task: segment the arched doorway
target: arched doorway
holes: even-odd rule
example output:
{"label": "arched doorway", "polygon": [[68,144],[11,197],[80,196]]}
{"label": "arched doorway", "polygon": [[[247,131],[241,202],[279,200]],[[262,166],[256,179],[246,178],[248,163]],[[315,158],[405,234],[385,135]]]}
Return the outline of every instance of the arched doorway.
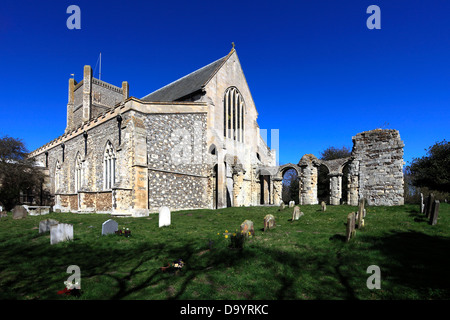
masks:
{"label": "arched doorway", "polygon": [[292,164],[287,164],[280,167],[279,171],[282,179],[281,188],[281,199],[284,203],[288,203],[293,200],[296,204],[299,204],[299,194],[300,190],[299,179],[299,168]]}
{"label": "arched doorway", "polygon": [[328,167],[323,164],[321,164],[318,169],[318,174],[317,195],[319,203],[323,201],[328,204],[329,204],[330,194],[330,180],[329,175],[330,171],[329,171]]}
{"label": "arched doorway", "polygon": [[342,178],[342,191],[341,204],[348,204],[348,200],[349,180],[350,162],[347,162],[344,166],[342,170],[343,175]]}

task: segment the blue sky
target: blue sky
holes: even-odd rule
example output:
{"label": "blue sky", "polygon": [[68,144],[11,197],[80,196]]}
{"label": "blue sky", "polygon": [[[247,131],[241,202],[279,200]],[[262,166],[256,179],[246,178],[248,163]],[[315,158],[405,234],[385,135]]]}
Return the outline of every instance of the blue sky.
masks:
{"label": "blue sky", "polygon": [[[227,54],[234,43],[259,114],[258,122],[261,129],[278,129],[280,137],[279,156],[280,163],[297,163],[305,153],[317,155],[329,146],[352,148],[352,137],[360,132],[379,128],[398,129],[405,144],[404,159],[407,163],[414,157],[424,156],[428,147],[444,139],[449,140],[450,102],[450,1],[442,0],[418,1],[343,0],[339,1],[233,1],[78,1],[37,1],[3,0],[0,9],[0,134],[23,139],[27,147],[31,151],[61,135],[66,127],[66,109],[70,74],[74,73],[77,81],[81,80],[84,65],[90,64],[93,70],[102,51],[102,80],[120,86],[123,80],[129,82],[131,95],[139,98]],[[69,30],[66,26],[68,5],[79,5],[81,12],[81,30]],[[366,27],[367,7],[374,4],[381,8],[381,29],[370,30]]]}

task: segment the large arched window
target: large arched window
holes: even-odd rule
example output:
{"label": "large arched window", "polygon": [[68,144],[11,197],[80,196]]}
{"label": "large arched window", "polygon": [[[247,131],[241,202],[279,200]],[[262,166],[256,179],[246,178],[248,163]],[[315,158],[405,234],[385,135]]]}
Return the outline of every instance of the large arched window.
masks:
{"label": "large arched window", "polygon": [[243,99],[239,91],[235,87],[231,87],[226,90],[224,98],[224,136],[231,139],[241,142],[244,142],[244,121],[245,107]]}
{"label": "large arched window", "polygon": [[115,164],[116,158],[114,150],[112,143],[109,140],[106,145],[104,156],[104,190],[108,190],[112,188],[115,182],[115,169],[116,165]]}
{"label": "large arched window", "polygon": [[75,164],[75,192],[77,192],[81,189],[82,185],[83,167],[83,165],[81,157],[79,153],[78,152],[76,157]]}

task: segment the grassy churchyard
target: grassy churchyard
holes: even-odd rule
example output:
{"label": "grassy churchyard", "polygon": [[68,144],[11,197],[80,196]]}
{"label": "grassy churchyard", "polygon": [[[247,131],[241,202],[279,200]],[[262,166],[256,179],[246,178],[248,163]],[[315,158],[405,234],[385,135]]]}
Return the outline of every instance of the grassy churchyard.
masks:
{"label": "grassy churchyard", "polygon": [[[102,223],[111,217],[105,214],[52,213],[44,216],[29,216],[20,220],[13,220],[11,212],[0,220],[0,299],[195,299],[199,300],[240,299],[288,300],[293,299],[362,299],[366,300],[403,299],[450,299],[450,279],[448,267],[450,263],[450,205],[444,202],[440,206],[438,224],[431,226],[425,216],[419,213],[419,205],[407,205],[396,207],[366,207],[365,228],[356,230],[356,236],[346,243],[345,238],[347,214],[358,209],[350,206],[328,206],[326,212],[321,212],[320,205],[300,206],[304,215],[297,221],[291,222],[293,207],[278,211],[278,207],[244,207],[215,210],[172,211],[171,226],[158,228],[158,214],[140,218],[114,218],[121,228],[129,228],[131,236],[101,235]],[[39,222],[49,218],[74,225],[74,240],[51,245],[49,232],[39,234]],[[82,296],[75,297],[58,294],[70,274],[66,272],[69,265],[80,266]],[[239,230],[240,224],[246,219],[254,221],[255,235],[246,241],[242,250],[229,248],[231,235]],[[370,265],[380,266],[381,289],[368,289],[366,283],[371,274],[366,271]],[[186,263],[178,273],[164,272],[161,268],[180,258]],[[276,217],[276,228],[263,233],[263,218],[267,213]]]}

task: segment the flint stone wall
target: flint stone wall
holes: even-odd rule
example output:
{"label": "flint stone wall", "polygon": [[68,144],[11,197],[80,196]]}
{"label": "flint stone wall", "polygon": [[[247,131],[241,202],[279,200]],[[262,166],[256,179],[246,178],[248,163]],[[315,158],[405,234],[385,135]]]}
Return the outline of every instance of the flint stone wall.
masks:
{"label": "flint stone wall", "polygon": [[365,197],[368,205],[383,206],[404,205],[403,187],[404,183],[403,170],[403,150],[404,144],[400,137],[399,130],[387,130],[375,129],[375,130],[359,133],[352,138],[353,142],[352,156],[353,158],[351,171],[359,173],[359,198]]}
{"label": "flint stone wall", "polygon": [[203,158],[206,154],[206,113],[182,113],[178,114],[155,114],[147,115],[144,121],[147,134],[148,166],[148,173],[149,193],[148,198],[150,211],[157,211],[162,206],[166,206],[172,209],[185,209],[204,208],[210,205],[205,193],[208,187],[209,173],[211,169]]}

